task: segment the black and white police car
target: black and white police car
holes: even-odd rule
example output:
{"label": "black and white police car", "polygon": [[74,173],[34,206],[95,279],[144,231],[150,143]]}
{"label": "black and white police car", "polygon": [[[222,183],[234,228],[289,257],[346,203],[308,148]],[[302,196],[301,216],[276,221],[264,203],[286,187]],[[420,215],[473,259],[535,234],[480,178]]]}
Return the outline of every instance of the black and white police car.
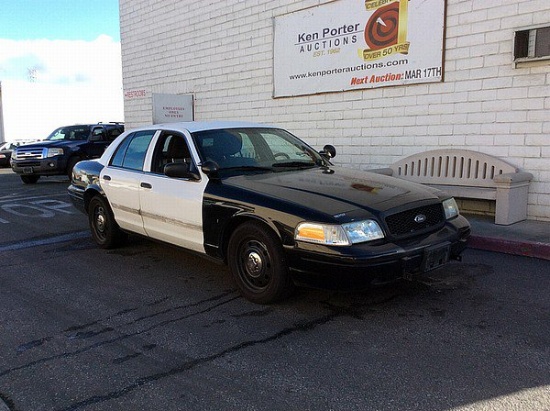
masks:
{"label": "black and white police car", "polygon": [[92,236],[99,246],[109,248],[120,245],[128,233],[138,234],[188,249],[227,264],[242,295],[253,302],[268,303],[281,299],[297,284],[348,289],[419,274],[441,266],[453,259],[459,259],[470,234],[469,222],[459,213],[455,200],[441,191],[383,175],[334,166],[330,160],[335,154],[334,147],[327,145],[320,153],[290,133],[280,128],[252,123],[219,121],[176,123],[146,126],[123,133],[106,150],[100,159],[79,162],[74,168],[69,193],[74,205],[88,215]]}

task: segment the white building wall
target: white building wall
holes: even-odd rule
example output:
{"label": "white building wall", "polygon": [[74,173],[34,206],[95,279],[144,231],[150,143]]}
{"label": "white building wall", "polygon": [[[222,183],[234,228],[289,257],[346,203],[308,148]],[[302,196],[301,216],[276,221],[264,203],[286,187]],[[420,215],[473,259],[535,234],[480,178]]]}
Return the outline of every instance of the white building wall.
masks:
{"label": "white building wall", "polygon": [[481,151],[503,158],[523,170],[533,173],[534,179],[530,185],[528,214],[531,219],[550,220],[550,62],[517,69],[513,64],[513,32],[539,25],[550,25],[550,2],[546,0],[447,0],[446,32],[444,62],[444,82],[273,99],[273,17],[328,2],[324,1],[263,0],[217,1],[120,0],[125,116],[127,128],[152,122],[152,93],[194,94],[196,120],[219,119],[251,120],[279,125],[288,129],[318,149],[328,142],[336,146],[338,154],[334,162],[350,167],[366,169],[386,166],[404,156],[429,149],[451,147]]}

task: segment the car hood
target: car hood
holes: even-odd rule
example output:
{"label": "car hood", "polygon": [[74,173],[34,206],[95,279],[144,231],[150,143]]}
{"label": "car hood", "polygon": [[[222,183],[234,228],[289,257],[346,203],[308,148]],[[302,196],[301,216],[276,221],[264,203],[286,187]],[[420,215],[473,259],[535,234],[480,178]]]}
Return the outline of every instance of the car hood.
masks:
{"label": "car hood", "polygon": [[52,141],[45,140],[31,144],[27,144],[17,147],[20,148],[26,149],[39,148],[54,148],[61,147],[76,146],[86,142],[86,140],[64,140]]}
{"label": "car hood", "polygon": [[332,167],[328,169],[318,168],[313,169],[239,176],[231,177],[224,179],[223,184],[285,202],[306,206],[320,213],[336,216],[350,213],[356,210],[364,210],[374,215],[411,203],[433,203],[439,201],[438,190],[396,178],[370,172],[360,171],[337,167]]}

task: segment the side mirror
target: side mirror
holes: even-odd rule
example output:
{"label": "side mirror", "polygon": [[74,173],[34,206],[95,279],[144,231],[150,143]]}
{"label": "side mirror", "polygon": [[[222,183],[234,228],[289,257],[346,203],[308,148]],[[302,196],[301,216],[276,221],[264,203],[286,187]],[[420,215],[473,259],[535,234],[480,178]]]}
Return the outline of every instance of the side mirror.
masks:
{"label": "side mirror", "polygon": [[325,145],[322,151],[319,152],[321,155],[330,160],[330,159],[335,157],[336,155],[336,150],[334,146],[330,145]]}
{"label": "side mirror", "polygon": [[89,141],[91,142],[95,142],[102,141],[103,139],[103,134],[95,134],[91,136],[90,135]]}
{"label": "side mirror", "polygon": [[189,163],[177,162],[175,163],[169,163],[164,166],[164,174],[169,177],[178,178],[185,178],[195,180],[199,180],[200,176],[190,171]]}
{"label": "side mirror", "polygon": [[217,177],[219,169],[219,165],[214,161],[210,160],[206,160],[202,165],[201,168],[203,172],[211,178],[213,178]]}

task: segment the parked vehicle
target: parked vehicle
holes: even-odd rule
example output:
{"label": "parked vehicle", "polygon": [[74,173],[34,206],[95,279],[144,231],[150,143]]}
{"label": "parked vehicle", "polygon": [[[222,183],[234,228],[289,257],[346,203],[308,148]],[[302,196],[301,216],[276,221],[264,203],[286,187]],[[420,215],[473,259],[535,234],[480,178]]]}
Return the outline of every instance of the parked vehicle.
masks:
{"label": "parked vehicle", "polygon": [[20,175],[22,181],[26,184],[36,183],[41,176],[61,175],[65,174],[70,177],[73,167],[78,161],[100,157],[108,145],[117,137],[125,131],[122,123],[99,123],[97,124],[89,124],[66,126],[58,128],[51,133],[45,140],[31,144],[27,144],[19,147],[12,153],[11,165],[14,172]]}
{"label": "parked vehicle", "polygon": [[469,222],[459,213],[455,200],[441,191],[388,176],[334,166],[331,162],[337,151],[328,144],[320,153],[290,133],[280,128],[250,123],[224,122],[191,122],[149,126],[126,132],[110,145],[99,160],[79,162],[74,168],[69,194],[75,206],[88,215],[92,236],[99,246],[109,248],[120,245],[128,233],[138,234],[185,248],[227,264],[242,295],[256,303],[270,303],[283,297],[297,284],[344,288],[356,288],[420,274],[444,265],[451,259],[457,259],[465,248],[470,232]]}
{"label": "parked vehicle", "polygon": [[9,142],[5,142],[0,144],[0,167],[9,167],[10,165],[10,160],[12,155],[12,151],[16,148],[18,144]]}

